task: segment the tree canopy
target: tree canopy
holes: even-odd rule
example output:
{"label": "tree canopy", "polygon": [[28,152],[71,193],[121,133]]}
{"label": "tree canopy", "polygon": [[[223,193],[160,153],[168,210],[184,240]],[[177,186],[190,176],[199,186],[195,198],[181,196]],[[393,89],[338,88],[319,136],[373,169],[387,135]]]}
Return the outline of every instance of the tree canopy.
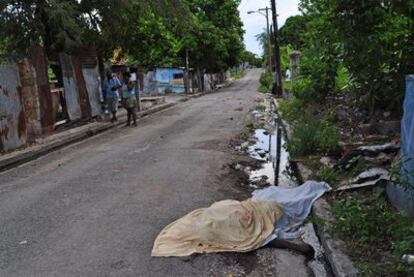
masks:
{"label": "tree canopy", "polygon": [[304,46],[305,42],[305,38],[304,34],[306,33],[307,27],[307,18],[302,15],[293,16],[288,18],[283,26],[279,30],[279,36],[281,45],[285,46],[289,45],[295,49],[300,49]]}
{"label": "tree canopy", "polygon": [[303,15],[293,17],[287,20],[286,25],[280,30],[282,43],[291,45],[301,51],[301,75],[295,87],[297,95],[310,99],[323,99],[329,94],[351,92],[357,94],[372,115],[377,108],[398,109],[401,105],[401,101],[404,94],[404,75],[408,73],[414,73],[414,62],[412,58],[414,54],[414,1],[390,0],[370,0],[366,1],[352,0],[301,0],[299,5]]}
{"label": "tree canopy", "polygon": [[237,9],[241,0],[218,1],[206,0],[188,0],[184,1],[172,0],[69,0],[36,0],[32,1],[14,0],[4,0],[0,5],[0,56],[10,58],[18,58],[26,55],[30,45],[37,44],[44,46],[48,56],[52,58],[61,51],[70,52],[78,47],[91,46],[97,49],[100,56],[108,60],[112,57],[115,49],[130,61],[146,66],[159,65],[184,65],[187,50],[189,54],[191,66],[211,72],[223,70],[240,63],[244,49],[242,23]]}

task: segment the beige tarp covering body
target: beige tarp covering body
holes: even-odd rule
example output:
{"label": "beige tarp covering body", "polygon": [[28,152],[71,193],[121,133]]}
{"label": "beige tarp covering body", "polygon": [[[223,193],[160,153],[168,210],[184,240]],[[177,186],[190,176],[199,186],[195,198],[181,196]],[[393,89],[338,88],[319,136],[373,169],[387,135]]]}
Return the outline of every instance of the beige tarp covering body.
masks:
{"label": "beige tarp covering body", "polygon": [[262,246],[263,242],[271,235],[275,227],[275,224],[282,215],[282,208],[275,202],[256,202],[250,199],[242,202],[231,200],[227,200],[215,203],[211,207],[195,210],[164,228],[155,241],[151,256],[188,256],[194,253],[233,252],[246,252],[254,250]]}

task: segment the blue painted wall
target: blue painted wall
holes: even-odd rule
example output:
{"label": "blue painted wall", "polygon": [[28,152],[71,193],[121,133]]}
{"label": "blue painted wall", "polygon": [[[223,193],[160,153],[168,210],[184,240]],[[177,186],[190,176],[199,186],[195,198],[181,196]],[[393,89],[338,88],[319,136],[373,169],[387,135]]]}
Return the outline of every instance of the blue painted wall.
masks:
{"label": "blue painted wall", "polygon": [[165,92],[165,90],[170,90],[174,93],[184,93],[185,91],[184,80],[180,80],[174,79],[174,75],[176,74],[180,74],[184,76],[184,69],[176,68],[157,68],[155,72],[155,76],[157,84],[158,91],[161,93]]}
{"label": "blue painted wall", "polygon": [[401,176],[403,180],[407,182],[408,189],[396,187],[390,184],[387,188],[387,192],[390,200],[396,207],[408,215],[414,218],[414,175],[413,177],[414,169],[414,75],[406,75],[406,94],[404,102],[404,113],[401,125],[401,160],[403,161],[401,171]]}

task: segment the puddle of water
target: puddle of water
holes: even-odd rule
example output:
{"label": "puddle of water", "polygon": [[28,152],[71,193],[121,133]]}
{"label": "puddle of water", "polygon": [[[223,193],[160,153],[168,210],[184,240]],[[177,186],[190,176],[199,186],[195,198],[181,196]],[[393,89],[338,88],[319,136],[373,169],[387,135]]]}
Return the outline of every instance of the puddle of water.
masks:
{"label": "puddle of water", "polygon": [[[279,127],[276,123],[271,132],[264,129],[255,129],[254,138],[255,143],[249,146],[247,151],[251,157],[264,162],[263,163],[261,168],[250,172],[250,181],[253,183],[261,182],[261,180],[265,179],[269,185],[276,185],[277,167],[277,146],[278,140],[277,138],[278,134],[277,130]],[[286,141],[282,133],[281,132],[280,163],[278,185],[286,187],[294,187],[297,185],[297,181],[293,172],[289,159],[289,155],[284,145]]]}
{"label": "puddle of water", "polygon": [[263,113],[259,111],[256,110],[252,112],[253,116],[256,116],[254,117],[258,118],[263,116]]}

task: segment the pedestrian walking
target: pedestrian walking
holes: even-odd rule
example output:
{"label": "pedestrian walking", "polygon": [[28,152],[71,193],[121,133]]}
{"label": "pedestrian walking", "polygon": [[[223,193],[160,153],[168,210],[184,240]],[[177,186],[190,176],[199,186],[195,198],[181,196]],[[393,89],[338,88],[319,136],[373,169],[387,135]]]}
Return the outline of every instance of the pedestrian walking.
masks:
{"label": "pedestrian walking", "polygon": [[119,95],[118,90],[121,86],[121,84],[118,78],[112,74],[112,72],[108,70],[106,74],[106,78],[107,78],[104,83],[104,90],[108,107],[112,114],[111,122],[113,123],[113,122],[117,121],[117,118],[116,114],[117,114]]}
{"label": "pedestrian walking", "polygon": [[136,128],[137,124],[136,117],[136,112],[137,102],[135,92],[136,94],[136,87],[135,83],[131,78],[131,74],[129,73],[125,73],[123,77],[124,82],[123,86],[122,95],[122,102],[124,107],[127,111],[127,123],[126,127],[131,125],[131,119],[133,120],[133,124]]}

